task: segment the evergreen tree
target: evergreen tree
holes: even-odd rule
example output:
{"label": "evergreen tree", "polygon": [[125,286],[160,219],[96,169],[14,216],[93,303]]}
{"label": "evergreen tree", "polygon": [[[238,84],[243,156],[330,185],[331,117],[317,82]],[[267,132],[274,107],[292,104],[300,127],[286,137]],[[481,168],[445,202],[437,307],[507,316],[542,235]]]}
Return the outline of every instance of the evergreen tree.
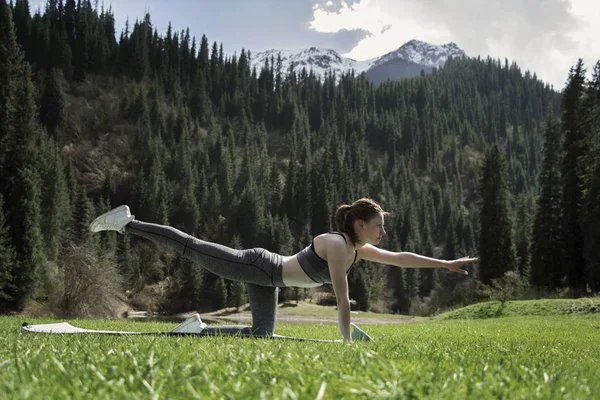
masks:
{"label": "evergreen tree", "polygon": [[582,97],[584,93],[585,72],[581,58],[575,67],[570,70],[567,84],[563,92],[562,115],[562,129],[564,137],[563,147],[564,151],[564,157],[562,163],[562,202],[561,206],[562,214],[564,258],[563,264],[567,279],[567,283],[574,296],[580,296],[585,290],[584,272],[586,268],[586,263],[584,255],[584,240],[581,225],[582,198],[583,200],[582,184],[584,167],[582,163],[584,154],[584,144],[585,134],[582,124],[584,117],[582,113]]}
{"label": "evergreen tree", "polygon": [[[238,281],[227,281],[227,307],[235,307],[238,311],[240,306],[244,304],[246,300],[245,287],[242,282]],[[234,235],[234,236],[230,245],[231,248],[241,250],[242,246],[241,241],[238,235]]]}
{"label": "evergreen tree", "polygon": [[14,292],[10,294],[13,300],[13,306],[18,307],[22,306],[25,300],[40,293],[45,284],[46,271],[46,262],[43,242],[40,231],[40,207],[41,197],[39,168],[41,164],[40,159],[44,157],[43,150],[38,148],[41,133],[35,123],[37,119],[33,87],[29,65],[24,60],[16,42],[11,10],[4,1],[0,3],[0,70],[0,185],[5,202],[4,209],[11,243],[14,247],[17,259],[13,269],[14,283]]}
{"label": "evergreen tree", "polygon": [[[101,232],[100,235],[95,235],[100,239],[101,251],[101,255],[103,259],[113,261],[117,261],[117,233],[112,231],[108,231],[104,232]],[[113,208],[111,205],[110,201],[103,197],[101,197],[99,203],[96,207],[97,214],[102,214],[109,211]],[[95,217],[94,215],[92,219]]]}
{"label": "evergreen tree", "polygon": [[93,255],[96,249],[97,251],[97,235],[92,235],[89,229],[89,226],[97,214],[94,207],[93,203],[88,196],[86,186],[80,186],[79,194],[75,209],[73,230],[74,234],[74,240],[78,243],[86,246]]}
{"label": "evergreen tree", "polygon": [[524,196],[520,196],[516,216],[516,226],[515,243],[517,260],[517,269],[521,277],[527,277],[529,273],[530,255],[529,256],[530,238],[530,220],[526,200]]}
{"label": "evergreen tree", "polygon": [[129,234],[117,235],[117,263],[119,268],[119,272],[127,289],[134,282],[135,276],[135,269],[136,267],[131,248],[130,239]]}
{"label": "evergreen tree", "polygon": [[356,301],[356,306],[358,310],[364,311],[368,311],[370,307],[370,302],[371,298],[369,290],[369,277],[365,271],[366,268],[361,266],[360,268],[354,268],[349,274],[348,280],[351,298]]}
{"label": "evergreen tree", "polygon": [[74,79],[81,82],[85,79],[88,71],[89,61],[89,51],[90,21],[88,21],[89,11],[88,13],[87,1],[82,1],[78,0],[76,14],[75,39],[73,45],[73,67]]}
{"label": "evergreen tree", "polygon": [[582,226],[584,233],[585,254],[587,270],[585,272],[587,283],[594,294],[600,292],[600,247],[596,244],[600,243],[600,122],[600,60],[594,66],[591,80],[588,84],[586,92],[586,100],[584,108],[585,127],[588,133],[587,142],[587,153],[584,164],[587,168],[582,213]]}
{"label": "evergreen tree", "polygon": [[408,313],[410,305],[410,301],[407,295],[406,284],[407,279],[406,274],[407,270],[402,268],[392,268],[390,271],[391,276],[390,281],[392,287],[393,303],[391,307],[393,312],[402,313]]}
{"label": "evergreen tree", "polygon": [[4,213],[4,201],[2,196],[0,193],[0,311],[4,312],[13,299],[12,294],[15,294],[15,289],[13,282],[13,269],[16,262],[16,254],[14,248],[11,243]]}
{"label": "evergreen tree", "polygon": [[19,178],[22,183],[19,188],[23,190],[12,194],[20,199],[19,220],[22,228],[17,245],[18,266],[14,271],[14,285],[16,290],[13,296],[17,307],[21,307],[27,299],[44,295],[43,290],[48,282],[48,273],[43,241],[40,226],[40,204],[41,200],[39,175],[35,172],[28,169],[19,170]]}
{"label": "evergreen tree", "polygon": [[227,291],[226,284],[224,278],[217,276],[212,287],[212,294],[213,304],[216,309],[221,309],[226,307],[228,303],[227,295]]}
{"label": "evergreen tree", "polygon": [[13,145],[12,140],[14,136],[13,132],[14,126],[11,122],[15,108],[14,101],[18,83],[15,77],[22,65],[22,57],[18,47],[12,17],[11,9],[4,1],[0,1],[0,43],[3,43],[0,47],[0,168],[0,176],[2,181],[0,186],[4,189],[9,177],[7,159],[8,153]]}
{"label": "evergreen tree", "polygon": [[512,237],[512,223],[509,216],[508,205],[508,193],[506,177],[506,161],[501,155],[497,144],[494,144],[486,153],[482,168],[482,173],[478,188],[481,198],[481,215],[480,219],[481,233],[479,246],[480,266],[480,278],[483,283],[490,284],[491,280],[503,276],[505,272],[514,270],[516,266]]}
{"label": "evergreen tree", "polygon": [[210,116],[211,111],[207,88],[205,75],[202,71],[198,71],[194,83],[193,81],[192,91],[190,97],[190,111],[192,116],[202,123],[206,123],[206,122]]}
{"label": "evergreen tree", "polygon": [[40,121],[47,129],[49,134],[56,137],[57,129],[61,127],[66,121],[66,103],[64,91],[62,87],[62,75],[59,70],[54,69],[52,72],[47,74],[44,89],[41,100],[40,109]]}
{"label": "evergreen tree", "polygon": [[50,157],[48,165],[43,174],[42,210],[41,227],[45,240],[48,259],[53,262],[57,260],[60,250],[68,238],[72,215],[71,214],[71,206],[62,157],[59,152],[58,148],[52,143],[48,152]]}
{"label": "evergreen tree", "polygon": [[67,44],[71,47],[75,46],[76,30],[76,4],[75,0],[66,0],[64,7],[64,17],[63,17],[65,25]]}
{"label": "evergreen tree", "polygon": [[[283,255],[290,255],[296,252],[295,244],[297,244],[294,239],[289,223],[288,217],[284,215],[284,217],[280,220],[276,218],[276,225],[275,230],[276,240],[275,242],[277,246],[276,252]],[[312,238],[309,230],[306,236]],[[305,227],[308,228],[308,224],[305,224]],[[299,241],[302,242],[302,239]]]}
{"label": "evergreen tree", "polygon": [[187,303],[186,309],[193,309],[198,307],[202,304],[203,298],[203,294],[211,292],[206,289],[211,287],[205,284],[205,280],[210,276],[200,265],[189,260],[179,257],[179,261],[176,274],[180,283],[179,297]]}
{"label": "evergreen tree", "polygon": [[14,15],[13,16],[16,34],[16,38],[21,47],[26,53],[31,54],[32,47],[31,46],[31,14],[29,2],[28,0],[16,0],[13,11]]}
{"label": "evergreen tree", "polygon": [[585,273],[586,277],[586,281],[590,288],[595,293],[600,292],[600,252],[598,246],[600,242],[600,230],[599,226],[600,216],[600,162],[596,161],[592,176],[590,180],[584,204],[585,204],[584,210],[582,214],[584,221],[586,269]]}

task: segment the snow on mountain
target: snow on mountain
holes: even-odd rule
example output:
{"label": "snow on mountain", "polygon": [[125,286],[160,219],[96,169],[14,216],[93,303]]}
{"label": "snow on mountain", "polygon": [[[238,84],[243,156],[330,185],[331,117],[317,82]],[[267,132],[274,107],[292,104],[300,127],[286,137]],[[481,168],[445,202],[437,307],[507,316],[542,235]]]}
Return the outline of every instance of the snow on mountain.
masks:
{"label": "snow on mountain", "polygon": [[358,61],[341,56],[335,50],[313,47],[295,52],[288,50],[269,50],[255,54],[251,52],[251,68],[256,67],[258,74],[267,60],[270,64],[273,58],[276,67],[278,55],[281,55],[282,65],[281,69],[284,74],[288,72],[292,63],[294,64],[294,70],[298,75],[304,67],[309,73],[311,69],[317,75],[324,77],[329,71],[333,71],[339,77],[345,71],[352,69],[358,74],[368,69],[374,60]]}
{"label": "snow on mountain", "polygon": [[251,54],[251,68],[255,67],[258,73],[267,61],[271,62],[272,57],[276,64],[278,55],[281,55],[282,63],[282,71],[285,75],[289,70],[291,63],[294,63],[294,70],[298,75],[304,67],[308,72],[312,69],[314,73],[322,77],[331,70],[339,77],[345,71],[353,69],[357,75],[370,69],[395,59],[400,59],[428,67],[442,67],[449,56],[462,56],[466,54],[454,42],[442,45],[434,45],[416,40],[411,40],[398,49],[379,57],[363,61],[358,61],[342,56],[334,50],[314,47],[297,51],[285,50],[269,50]]}
{"label": "snow on mountain", "polygon": [[388,53],[376,60],[372,66],[377,66],[394,59],[401,59],[421,65],[440,68],[444,65],[449,56],[460,57],[465,55],[464,51],[459,48],[456,44],[452,42],[444,45],[434,45],[424,42],[416,40],[411,40],[396,50]]}

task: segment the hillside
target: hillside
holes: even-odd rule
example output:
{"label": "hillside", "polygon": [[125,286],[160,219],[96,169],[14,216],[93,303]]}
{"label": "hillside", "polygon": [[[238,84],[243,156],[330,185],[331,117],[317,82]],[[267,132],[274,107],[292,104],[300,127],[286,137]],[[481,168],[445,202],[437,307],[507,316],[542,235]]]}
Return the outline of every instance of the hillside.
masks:
{"label": "hillside", "polygon": [[556,299],[534,300],[511,301],[503,302],[498,301],[479,303],[441,314],[435,318],[443,320],[460,319],[478,319],[527,316],[544,316],[577,315],[596,314],[600,313],[600,299],[596,298],[582,298],[580,299]]}

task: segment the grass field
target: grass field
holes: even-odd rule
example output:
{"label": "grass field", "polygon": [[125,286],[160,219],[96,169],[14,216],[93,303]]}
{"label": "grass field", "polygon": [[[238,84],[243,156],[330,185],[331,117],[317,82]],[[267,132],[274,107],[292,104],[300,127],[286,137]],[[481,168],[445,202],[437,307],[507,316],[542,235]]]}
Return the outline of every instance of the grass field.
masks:
{"label": "grass field", "polygon": [[[387,398],[484,399],[521,399],[543,398],[597,399],[600,393],[600,314],[592,313],[575,315],[533,316],[508,316],[500,318],[456,319],[434,319],[412,324],[360,325],[375,339],[376,343],[312,343],[262,339],[171,337],[155,336],[49,335],[21,332],[22,317],[0,317],[0,397],[13,399],[36,398],[143,398],[185,399],[190,398],[290,399]],[[74,325],[86,328],[145,331],[170,330],[176,324],[161,322],[99,321],[71,321]],[[338,338],[337,326],[333,324],[281,324],[276,328],[279,334],[319,338]],[[29,319],[29,324],[55,322],[47,319]]]}

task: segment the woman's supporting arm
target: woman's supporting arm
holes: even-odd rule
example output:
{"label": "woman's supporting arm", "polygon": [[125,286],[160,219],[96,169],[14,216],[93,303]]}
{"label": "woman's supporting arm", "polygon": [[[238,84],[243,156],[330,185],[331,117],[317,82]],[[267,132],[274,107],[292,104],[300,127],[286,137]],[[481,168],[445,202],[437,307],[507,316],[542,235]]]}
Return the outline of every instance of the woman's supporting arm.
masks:
{"label": "woman's supporting arm", "polygon": [[327,242],[327,257],[333,288],[337,299],[338,315],[338,320],[340,331],[344,339],[348,341],[352,340],[351,335],[350,322],[351,318],[350,308],[349,291],[346,270],[347,251],[346,246],[343,242],[339,241],[335,238]]}

